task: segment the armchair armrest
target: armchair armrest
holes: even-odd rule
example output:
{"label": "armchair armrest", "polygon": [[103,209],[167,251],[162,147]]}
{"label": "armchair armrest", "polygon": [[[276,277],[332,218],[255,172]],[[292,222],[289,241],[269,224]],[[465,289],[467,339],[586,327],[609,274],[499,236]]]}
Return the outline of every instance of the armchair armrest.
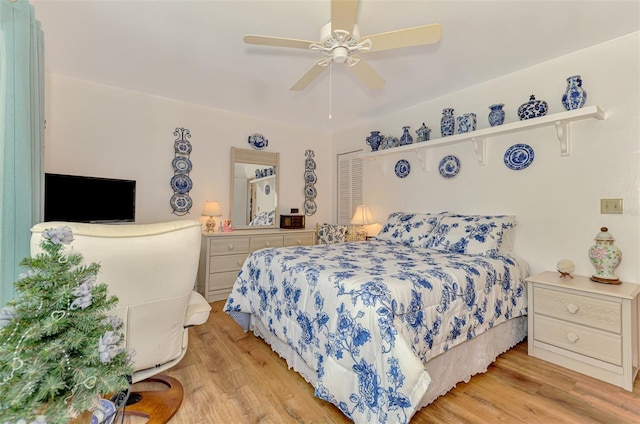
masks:
{"label": "armchair armrest", "polygon": [[198,292],[192,291],[190,296],[189,303],[186,314],[185,319],[184,326],[188,327],[205,323],[207,321],[211,307],[204,297],[200,294]]}

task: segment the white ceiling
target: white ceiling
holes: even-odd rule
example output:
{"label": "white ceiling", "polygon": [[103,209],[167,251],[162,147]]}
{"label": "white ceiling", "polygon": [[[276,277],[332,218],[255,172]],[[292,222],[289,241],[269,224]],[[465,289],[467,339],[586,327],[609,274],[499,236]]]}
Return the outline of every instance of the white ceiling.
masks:
{"label": "white ceiling", "polygon": [[244,1],[132,0],[31,0],[45,34],[45,62],[49,72],[240,113],[289,124],[328,131],[335,131],[509,73],[558,56],[640,30],[640,2],[634,0],[616,1],[448,1],[360,0],[357,19],[362,36],[433,23],[441,23],[443,31],[441,42],[432,45],[363,54],[367,61],[387,82],[383,88],[373,91],[367,88],[340,64],[334,64],[332,76],[326,71],[301,93],[288,90],[320,57],[320,53],[303,50],[245,45],[241,39],[247,33],[311,40],[318,40],[320,28],[329,21],[330,0],[271,1],[267,0]]}

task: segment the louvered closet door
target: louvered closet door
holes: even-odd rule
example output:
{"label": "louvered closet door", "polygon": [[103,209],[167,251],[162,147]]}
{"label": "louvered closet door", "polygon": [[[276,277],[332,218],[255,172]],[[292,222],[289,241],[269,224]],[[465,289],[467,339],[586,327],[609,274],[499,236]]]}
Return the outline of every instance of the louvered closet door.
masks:
{"label": "louvered closet door", "polygon": [[356,206],[363,203],[363,160],[357,157],[361,150],[338,154],[338,175],[337,179],[338,187],[337,216],[339,225],[349,225],[352,216]]}

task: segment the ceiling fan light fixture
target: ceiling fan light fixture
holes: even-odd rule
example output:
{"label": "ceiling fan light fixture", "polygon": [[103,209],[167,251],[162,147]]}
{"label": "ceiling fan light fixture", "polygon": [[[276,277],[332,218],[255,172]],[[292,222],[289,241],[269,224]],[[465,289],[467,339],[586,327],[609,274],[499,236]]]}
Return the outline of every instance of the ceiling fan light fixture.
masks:
{"label": "ceiling fan light fixture", "polygon": [[336,47],[332,50],[332,55],[334,62],[339,63],[344,63],[349,55],[349,51],[346,47],[340,46]]}

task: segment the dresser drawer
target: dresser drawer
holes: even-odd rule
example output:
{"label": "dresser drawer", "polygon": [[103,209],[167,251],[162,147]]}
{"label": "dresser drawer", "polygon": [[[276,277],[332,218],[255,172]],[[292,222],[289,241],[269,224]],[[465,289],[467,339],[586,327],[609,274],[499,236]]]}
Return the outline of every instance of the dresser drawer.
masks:
{"label": "dresser drawer", "polygon": [[238,275],[238,271],[233,271],[231,272],[223,272],[215,274],[210,274],[208,287],[207,298],[210,301],[226,299],[232,288]]}
{"label": "dresser drawer", "polygon": [[210,245],[210,249],[211,255],[222,255],[240,253],[249,253],[250,237],[239,237],[229,238],[221,237],[219,238],[211,238],[209,241]]}
{"label": "dresser drawer", "polygon": [[557,318],[579,324],[617,333],[621,333],[621,303],[579,295],[567,293],[559,291],[536,287],[534,290],[534,297],[535,313]]}
{"label": "dresser drawer", "polygon": [[213,256],[209,258],[209,269],[211,274],[222,272],[230,271],[234,271],[237,273],[241,268],[248,254],[237,254],[233,255],[229,255]]}
{"label": "dresser drawer", "polygon": [[622,365],[622,339],[620,335],[544,316],[541,316],[536,313],[534,316],[534,326],[535,330],[534,339],[558,347],[616,365]]}
{"label": "dresser drawer", "polygon": [[260,249],[274,247],[283,247],[283,235],[274,235],[272,236],[252,236],[250,243],[250,251],[253,252]]}
{"label": "dresser drawer", "polygon": [[303,246],[312,245],[314,242],[314,235],[307,233],[303,233],[299,234],[292,234],[284,236],[284,247],[293,246]]}

